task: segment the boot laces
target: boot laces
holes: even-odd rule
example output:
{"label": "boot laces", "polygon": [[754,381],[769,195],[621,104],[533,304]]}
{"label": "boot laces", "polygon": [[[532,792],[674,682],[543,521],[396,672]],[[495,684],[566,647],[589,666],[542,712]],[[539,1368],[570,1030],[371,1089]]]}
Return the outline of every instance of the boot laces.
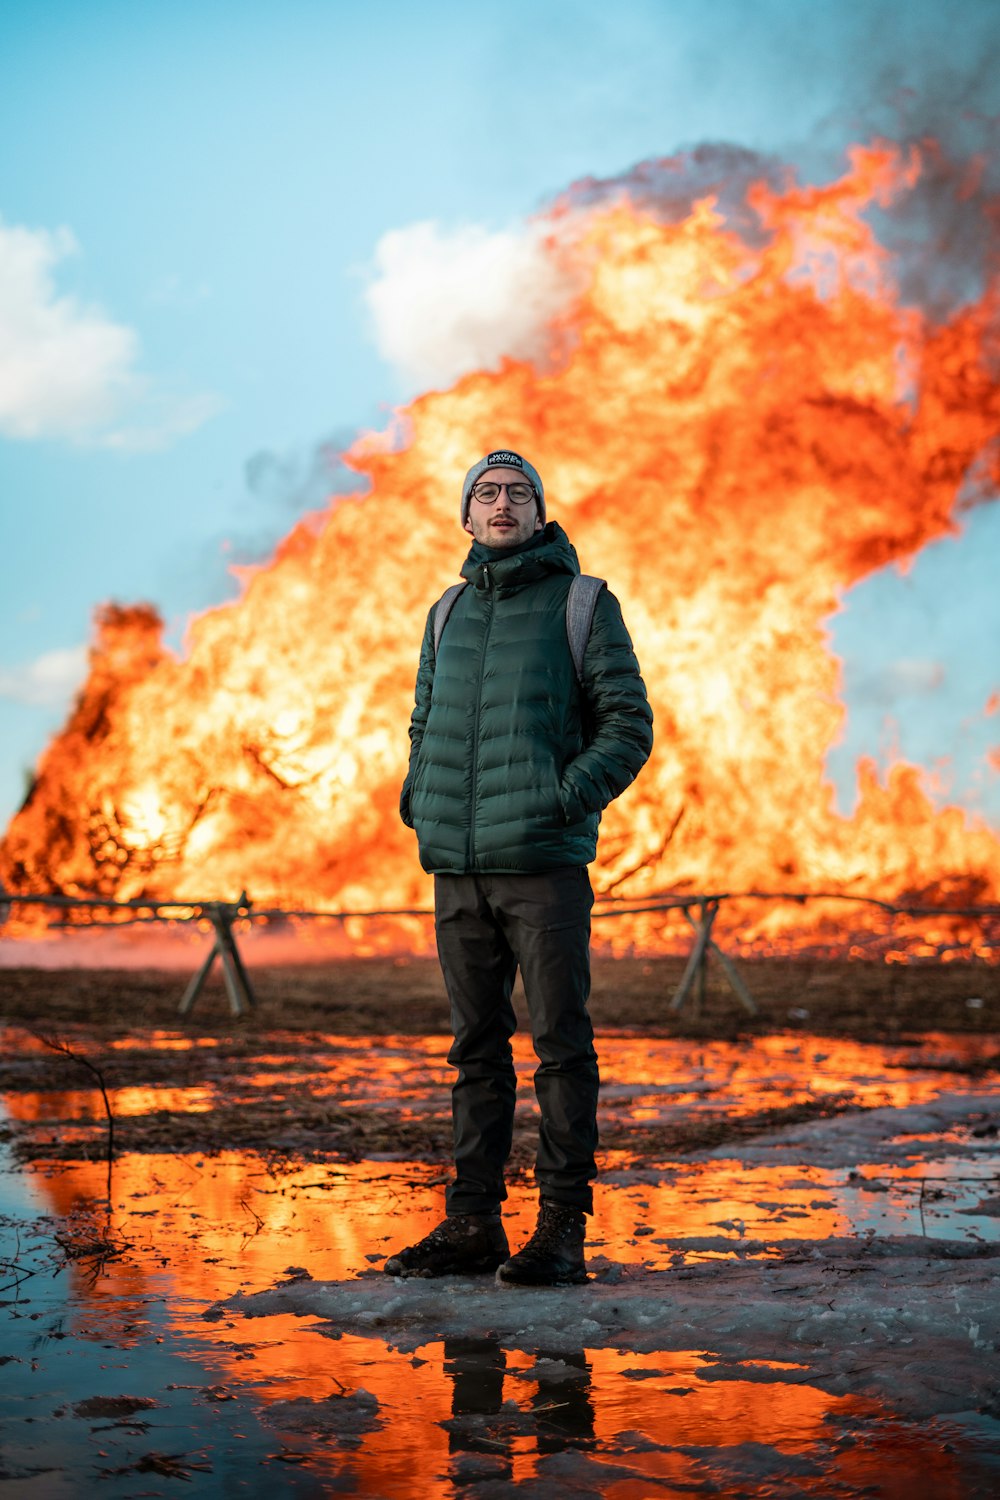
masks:
{"label": "boot laces", "polygon": [[433,1249],[449,1247],[474,1235],[479,1227],[470,1216],[456,1216],[445,1217],[420,1243],[420,1248]]}
{"label": "boot laces", "polygon": [[566,1237],[577,1225],[577,1213],[572,1209],[546,1203],[542,1205],[537,1225],[525,1250],[546,1252],[558,1249]]}

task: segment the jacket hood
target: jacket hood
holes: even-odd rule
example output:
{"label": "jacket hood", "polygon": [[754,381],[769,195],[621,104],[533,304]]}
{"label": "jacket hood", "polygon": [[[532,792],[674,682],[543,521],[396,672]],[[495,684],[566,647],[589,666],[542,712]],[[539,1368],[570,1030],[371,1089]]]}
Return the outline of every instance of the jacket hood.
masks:
{"label": "jacket hood", "polygon": [[515,588],[550,573],[563,573],[574,577],[581,572],[575,548],[557,522],[548,522],[542,530],[534,534],[528,541],[510,549],[494,549],[475,540],[461,569],[462,576],[477,588],[486,587],[485,570],[487,566],[494,586],[502,588]]}

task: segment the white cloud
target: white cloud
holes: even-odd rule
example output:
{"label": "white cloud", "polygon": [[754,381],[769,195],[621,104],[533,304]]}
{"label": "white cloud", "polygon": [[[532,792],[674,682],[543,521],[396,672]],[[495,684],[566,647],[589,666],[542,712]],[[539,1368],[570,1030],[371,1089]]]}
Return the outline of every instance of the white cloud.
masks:
{"label": "white cloud", "polygon": [[366,291],[379,351],[416,389],[446,385],[468,371],[493,367],[501,356],[542,360],[547,353],[546,325],[576,291],[575,283],[545,241],[552,228],[529,225],[515,231],[489,232],[473,225],[446,232],[433,222],[423,222],[382,235],[375,252],[376,274]]}
{"label": "white cloud", "polygon": [[55,649],[42,654],[32,661],[11,669],[0,668],[0,697],[26,705],[44,707],[64,707],[81,685],[86,675],[88,666],[88,650],[84,644],[69,648]]}
{"label": "white cloud", "polygon": [[0,431],[13,438],[79,437],[110,418],[135,377],[132,368],[138,343],[132,330],[109,320],[99,309],[85,307],[74,298],[57,296],[52,273],[59,261],[76,252],[77,245],[69,230],[47,231],[0,225]]}
{"label": "white cloud", "polygon": [[125,452],[146,452],[159,451],[167,447],[174,441],[198,429],[208,420],[225,407],[225,401],[209,392],[203,395],[175,399],[161,404],[162,410],[158,413],[146,410],[142,424],[117,427],[106,432],[100,439],[100,446]]}
{"label": "white cloud", "polygon": [[[100,309],[58,292],[54,273],[60,262],[79,251],[77,243],[69,229],[47,230],[0,224],[0,436],[21,440],[59,439],[129,450],[157,448],[199,426],[220,407],[217,399],[210,396],[171,398],[157,392],[136,369],[138,337],[130,327],[112,320]],[[128,427],[117,426],[129,412],[137,418]]]}
{"label": "white cloud", "polygon": [[195,309],[212,298],[213,292],[212,287],[205,281],[193,286],[175,273],[170,273],[157,281],[150,289],[149,299],[152,303],[185,311]]}

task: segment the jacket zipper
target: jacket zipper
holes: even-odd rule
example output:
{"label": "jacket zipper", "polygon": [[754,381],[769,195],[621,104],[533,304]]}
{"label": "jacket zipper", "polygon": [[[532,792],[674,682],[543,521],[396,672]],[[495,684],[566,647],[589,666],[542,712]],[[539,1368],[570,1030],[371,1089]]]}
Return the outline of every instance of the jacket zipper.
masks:
{"label": "jacket zipper", "polygon": [[484,565],[483,574],[487,587],[487,600],[488,614],[481,650],[478,676],[477,703],[471,761],[472,778],[468,843],[468,867],[470,871],[474,869],[475,851],[475,826],[477,803],[478,768],[478,751],[482,708],[483,678],[487,648],[492,625],[493,601],[493,581],[490,575],[488,565]]}

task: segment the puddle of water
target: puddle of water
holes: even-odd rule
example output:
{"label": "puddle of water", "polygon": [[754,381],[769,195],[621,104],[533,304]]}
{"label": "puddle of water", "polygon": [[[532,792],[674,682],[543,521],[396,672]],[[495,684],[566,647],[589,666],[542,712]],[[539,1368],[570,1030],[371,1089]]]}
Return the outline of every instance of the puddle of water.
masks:
{"label": "puddle of water", "polygon": [[[4,1108],[9,1117],[22,1123],[52,1121],[103,1121],[107,1116],[98,1090],[43,1090],[4,1095]],[[114,1118],[137,1117],[164,1110],[186,1113],[206,1113],[213,1107],[213,1091],[203,1087],[161,1087],[144,1086],[108,1090],[109,1100]]]}
{"label": "puddle of water", "polygon": [[[6,1494],[133,1496],[177,1492],[209,1496],[274,1490],[313,1497],[338,1492],[449,1500],[534,1484],[538,1496],[596,1493],[624,1500],[697,1492],[778,1496],[869,1494],[911,1500],[917,1475],[924,1495],[969,1500],[997,1492],[1000,1424],[971,1414],[910,1424],[873,1402],[820,1389],[794,1361],[719,1361],[702,1349],[643,1354],[625,1349],[503,1347],[498,1337],[432,1340],[410,1354],[347,1331],[338,1338],[288,1314],[205,1322],[204,1309],[235,1292],[258,1290],[306,1268],[317,1281],[369,1275],[388,1251],[425,1233],[444,1208],[441,1165],[400,1160],[268,1163],[252,1152],[215,1155],[127,1153],[115,1161],[109,1214],[104,1161],[39,1161],[29,1170],[0,1172],[3,1259],[36,1274],[3,1292],[7,1325],[0,1360],[0,1412],[11,1438],[3,1459]],[[1000,1221],[986,1205],[998,1192],[992,1140],[957,1124],[934,1132],[895,1130],[844,1166],[724,1154],[641,1163],[626,1149],[604,1153],[591,1244],[592,1262],[668,1270],[720,1258],[774,1257],[801,1241],[905,1234],[996,1243]],[[956,1067],[988,1052],[988,1038],[931,1040],[919,1049],[770,1036],[735,1046],[616,1037],[602,1042],[603,1118],[623,1123],[747,1115],[843,1093],[870,1105],[919,1106],[968,1086]],[[265,1053],[231,1059],[226,1080],[151,1086],[130,1082],[110,1091],[115,1112],[205,1109],[223,1088],[258,1089],[320,1089],[337,1104],[446,1116],[448,1076],[443,1038],[325,1038],[320,1057],[275,1037]],[[9,1115],[69,1141],[91,1121],[96,1155],[103,1139],[101,1095],[83,1090],[6,1094]],[[516,1183],[504,1218],[513,1241],[531,1231],[535,1202],[527,1185]],[[164,1033],[145,1040],[153,1052],[220,1058],[222,1049]],[[535,1060],[521,1042],[517,1066],[529,1075]],[[132,1037],[118,1048],[124,1057],[140,1051]]]}
{"label": "puddle of water", "polygon": [[719,1362],[699,1349],[644,1354],[614,1349],[503,1348],[495,1337],[430,1341],[409,1355],[347,1332],[332,1341],[301,1318],[285,1315],[205,1323],[205,1294],[257,1276],[236,1256],[216,1269],[214,1287],[173,1258],[156,1265],[152,1249],[108,1265],[95,1281],[81,1265],[7,1311],[20,1362],[0,1367],[0,1410],[10,1440],[3,1454],[9,1494],[87,1496],[97,1486],[111,1497],[171,1493],[180,1479],[194,1495],[279,1492],[312,1497],[337,1492],[431,1500],[510,1493],[529,1484],[540,1497],[597,1493],[618,1500],[697,1493],[797,1496],[870,1495],[909,1500],[918,1474],[921,1496],[975,1500],[995,1493],[998,1423],[974,1430],[960,1420],[902,1424],[873,1402],[819,1390],[792,1361]]}
{"label": "puddle of water", "polygon": [[[846,1101],[857,1107],[905,1106],[929,1102],[943,1092],[968,1086],[961,1068],[996,1054],[996,1039],[981,1036],[947,1037],[930,1034],[919,1044],[889,1045],[786,1035],[759,1037],[736,1043],[604,1036],[601,1040],[601,1118],[605,1131],[725,1118],[732,1120],[821,1101]],[[449,1117],[452,1070],[446,1065],[447,1039],[439,1037],[266,1036],[246,1055],[242,1046],[158,1031],[145,1038],[119,1038],[108,1045],[121,1061],[105,1066],[108,1097],[115,1116],[132,1118],[157,1112],[202,1113],[235,1096],[251,1107],[254,1096],[271,1101],[299,1093],[344,1109],[359,1108],[403,1119]],[[9,1112],[20,1121],[64,1119],[104,1121],[104,1105],[98,1090],[85,1088],[60,1090],[7,1092]],[[199,1080],[137,1081],[116,1085],[115,1076],[124,1066],[158,1068],[158,1056],[176,1072],[179,1052]],[[513,1038],[522,1114],[532,1111],[531,1079],[536,1063],[529,1038],[520,1033]],[[12,1028],[2,1035],[8,1058],[35,1058],[46,1050],[36,1038]],[[95,1050],[83,1036],[72,1045],[84,1057]]]}

